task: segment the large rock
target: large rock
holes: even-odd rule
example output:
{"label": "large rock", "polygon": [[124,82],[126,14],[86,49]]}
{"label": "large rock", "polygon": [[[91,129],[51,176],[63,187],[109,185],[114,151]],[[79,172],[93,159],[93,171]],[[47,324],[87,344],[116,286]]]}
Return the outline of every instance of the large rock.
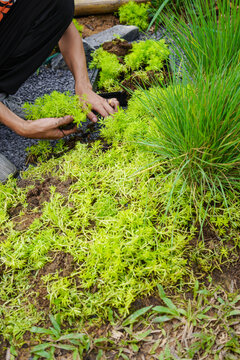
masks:
{"label": "large rock", "polygon": [[16,174],[17,170],[17,169],[14,164],[11,163],[4,155],[0,153],[0,182],[5,183],[10,175],[12,175]]}
{"label": "large rock", "polygon": [[107,41],[112,41],[116,36],[117,35],[124,39],[128,41],[132,41],[138,38],[139,34],[139,30],[138,27],[134,26],[120,25],[116,25],[111,28],[94,35],[91,36],[85,39],[85,40],[91,48],[96,49],[101,46],[101,44]]}

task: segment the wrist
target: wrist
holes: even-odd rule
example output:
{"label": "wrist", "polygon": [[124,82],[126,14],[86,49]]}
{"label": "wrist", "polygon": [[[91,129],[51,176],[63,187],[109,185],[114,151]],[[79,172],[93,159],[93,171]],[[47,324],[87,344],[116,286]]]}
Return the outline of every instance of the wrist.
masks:
{"label": "wrist", "polygon": [[81,95],[82,95],[89,92],[90,91],[92,91],[92,86],[89,80],[89,78],[87,81],[83,81],[83,80],[80,81],[75,83],[75,90],[76,94]]}
{"label": "wrist", "polygon": [[17,125],[18,125],[16,129],[13,129],[17,134],[24,137],[28,137],[29,136],[29,132],[32,121],[26,120],[22,120],[24,119],[19,118],[19,121]]}

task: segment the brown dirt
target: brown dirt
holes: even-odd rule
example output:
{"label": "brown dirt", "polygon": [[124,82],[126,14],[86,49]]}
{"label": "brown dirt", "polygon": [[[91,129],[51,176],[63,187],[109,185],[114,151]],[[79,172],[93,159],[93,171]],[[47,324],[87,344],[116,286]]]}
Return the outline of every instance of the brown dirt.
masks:
{"label": "brown dirt", "polygon": [[[139,86],[143,87],[143,88],[147,89],[158,82],[157,78],[161,73],[157,71],[148,71],[147,74],[148,79],[147,80],[143,79],[134,73],[133,73],[129,79],[126,79],[122,81],[121,85],[125,88],[129,89],[132,91],[136,90]],[[170,76],[169,72],[165,67],[163,70],[163,83],[168,85]]]}
{"label": "brown dirt", "polygon": [[41,212],[37,213],[27,213],[23,215],[13,219],[13,222],[17,224],[14,227],[14,229],[18,231],[22,231],[28,228],[37,217],[38,219],[41,215]]}
{"label": "brown dirt", "polygon": [[217,269],[214,269],[212,273],[213,282],[220,285],[227,291],[231,292],[235,292],[236,290],[240,290],[240,251],[238,251],[238,261],[232,264],[222,265],[221,270]]}
{"label": "brown dirt", "polygon": [[[56,191],[64,196],[68,196],[69,188],[74,182],[73,178],[65,181],[61,181],[60,179],[53,177],[47,177],[43,182],[36,180],[37,181],[25,180],[23,179],[18,181],[17,185],[21,188],[25,188],[30,186],[34,187],[28,191],[26,196],[26,200],[28,204],[27,210],[29,211],[37,208],[41,209],[41,205],[46,201],[46,202],[50,200],[51,192],[50,187],[53,186],[56,188]],[[10,209],[9,212],[10,218],[17,223],[17,230],[21,230],[29,226],[35,218],[40,216],[41,212],[33,214],[31,213],[26,213],[19,217],[19,213],[23,210],[23,206],[19,203],[17,206]]]}
{"label": "brown dirt", "polygon": [[[147,71],[147,80],[141,78],[140,76],[133,73],[130,78],[123,80],[121,84],[123,87],[124,88],[129,89],[132,91],[136,90],[139,86],[140,86],[146,89],[150,87],[154,82],[154,76],[160,73],[158,72],[149,71],[148,73]],[[156,83],[156,80],[155,81]]]}
{"label": "brown dirt", "polygon": [[7,349],[9,345],[8,345],[7,341],[3,340],[3,338],[4,337],[0,336],[0,360],[4,360],[6,359],[6,355]]}
{"label": "brown dirt", "polygon": [[83,25],[84,26],[83,33],[83,38],[93,35],[119,24],[119,21],[117,17],[112,14],[106,14],[104,15],[95,15],[76,18],[79,24]]}
{"label": "brown dirt", "polygon": [[51,273],[55,273],[58,271],[59,276],[64,277],[69,276],[72,272],[74,269],[74,262],[73,257],[71,254],[63,252],[59,251],[61,252],[50,252],[48,255],[52,260],[43,266],[39,271],[36,278],[38,281],[41,277]]}
{"label": "brown dirt", "polygon": [[132,48],[132,44],[126,41],[126,40],[114,39],[116,40],[106,42],[102,45],[103,49],[108,52],[116,55],[119,57],[123,57],[129,53],[129,52]]}

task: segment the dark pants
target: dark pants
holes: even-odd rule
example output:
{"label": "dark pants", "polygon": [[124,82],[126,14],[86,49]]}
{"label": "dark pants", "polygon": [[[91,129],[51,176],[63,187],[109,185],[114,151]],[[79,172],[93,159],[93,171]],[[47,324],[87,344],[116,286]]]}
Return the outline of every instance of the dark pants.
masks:
{"label": "dark pants", "polygon": [[4,19],[0,23],[0,33],[1,37],[0,44],[0,93],[14,94],[26,79],[35,72],[51,52],[54,47],[58,42],[65,31],[70,24],[74,14],[74,0],[18,0]]}

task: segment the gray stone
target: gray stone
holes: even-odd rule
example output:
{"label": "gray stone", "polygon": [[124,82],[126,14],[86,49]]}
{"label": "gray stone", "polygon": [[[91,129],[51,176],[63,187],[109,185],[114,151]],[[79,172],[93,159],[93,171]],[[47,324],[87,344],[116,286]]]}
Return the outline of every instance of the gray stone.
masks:
{"label": "gray stone", "polygon": [[122,38],[128,41],[132,41],[138,38],[139,34],[139,30],[138,27],[134,26],[120,25],[116,25],[116,26],[89,37],[84,40],[86,41],[91,48],[96,49],[101,46],[101,44],[107,41],[112,41],[116,36],[114,35],[118,35]]}
{"label": "gray stone", "polygon": [[5,183],[10,175],[12,175],[16,174],[17,170],[16,166],[9,161],[5,156],[0,153],[0,182]]}

